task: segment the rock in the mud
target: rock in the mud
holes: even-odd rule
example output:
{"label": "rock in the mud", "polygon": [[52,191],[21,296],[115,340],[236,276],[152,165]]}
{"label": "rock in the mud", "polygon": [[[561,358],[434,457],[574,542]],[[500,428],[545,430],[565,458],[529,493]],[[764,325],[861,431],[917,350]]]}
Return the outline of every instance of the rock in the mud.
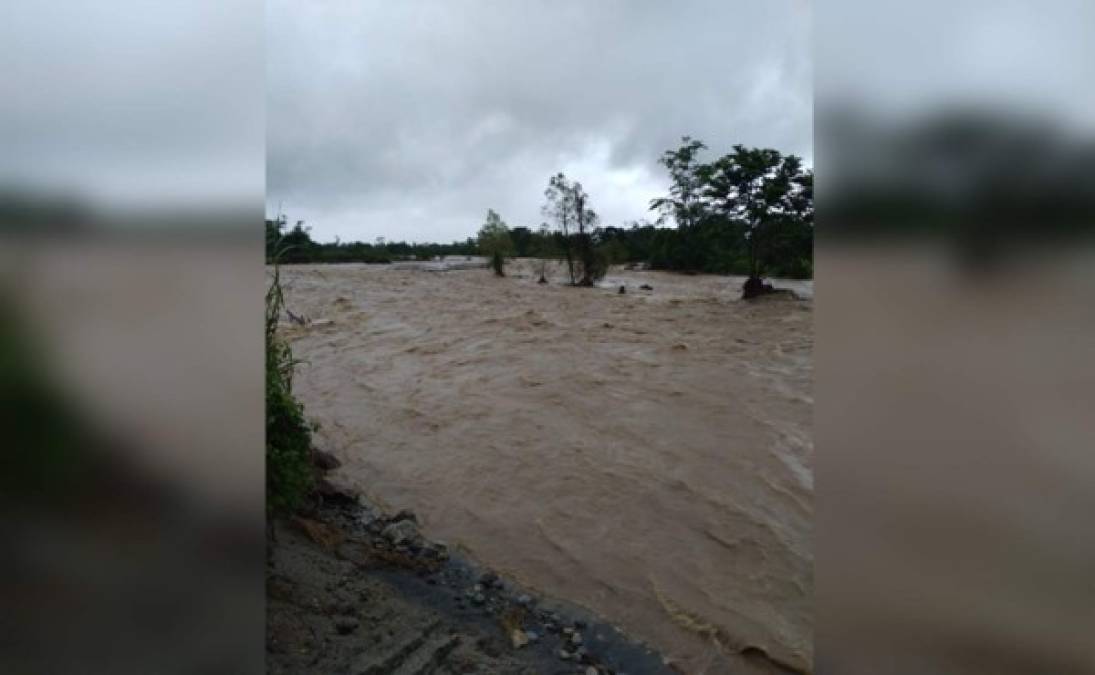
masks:
{"label": "rock in the mud", "polygon": [[348,616],[345,616],[339,617],[335,620],[335,627],[338,633],[342,635],[346,635],[356,630],[360,626],[359,622],[356,618]]}
{"label": "rock in the mud", "polygon": [[642,290],[650,291],[654,290],[652,286],[648,284],[643,284],[638,287]]}
{"label": "rock in the mud", "polygon": [[382,536],[396,546],[412,540],[419,535],[415,523],[409,520],[402,520],[390,524],[383,529]]}
{"label": "rock in the mud", "polygon": [[409,521],[417,524],[418,520],[416,514],[412,511],[408,509],[402,509],[394,516],[390,520],[391,523],[396,523],[404,521]]}
{"label": "rock in the mud", "polygon": [[315,493],[321,496],[325,502],[333,504],[352,505],[357,504],[357,495],[336,486],[323,477],[318,477],[314,484],[314,489]]}
{"label": "rock in the mud", "polygon": [[619,287],[618,294],[626,294],[626,286],[622,285],[620,286]]}
{"label": "rock in the mud", "polygon": [[431,542],[425,544],[422,549],[422,554],[426,557],[441,561],[446,561],[449,557],[447,547],[444,543],[438,542]]}
{"label": "rock in the mud", "polygon": [[317,449],[313,449],[312,454],[312,461],[313,465],[325,471],[329,471],[338,468],[342,464],[332,453]]}
{"label": "rock in the mud", "polygon": [[509,635],[514,649],[520,649],[529,643],[529,639],[526,633],[519,628],[514,628]]}

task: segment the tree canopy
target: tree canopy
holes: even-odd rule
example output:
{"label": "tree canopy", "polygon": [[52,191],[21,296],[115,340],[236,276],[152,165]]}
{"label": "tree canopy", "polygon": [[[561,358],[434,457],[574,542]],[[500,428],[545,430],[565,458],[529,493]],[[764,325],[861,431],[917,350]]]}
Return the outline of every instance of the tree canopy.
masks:
{"label": "tree canopy", "polygon": [[481,253],[489,257],[497,253],[507,257],[514,254],[515,248],[508,226],[494,210],[489,209],[486,218],[477,235],[477,242]]}
{"label": "tree canopy", "polygon": [[[316,243],[300,220],[290,229],[284,216],[266,222],[268,260],[280,249],[280,262],[386,262],[403,259],[426,259],[447,255],[471,255],[563,258],[572,285],[591,285],[602,277],[609,263],[644,263],[652,268],[689,272],[803,278],[812,276],[814,223],[813,174],[798,157],[770,149],[735,145],[729,153],[706,162],[702,155],[709,149],[702,141],[685,136],[678,148],[665,151],[660,160],[670,177],[667,194],[647,204],[657,219],[603,227],[582,184],[560,172],[551,176],[544,192],[543,223],[535,228],[525,225],[510,228],[495,211],[489,210],[476,238],[451,243],[353,242]],[[675,228],[662,227],[672,219]]]}

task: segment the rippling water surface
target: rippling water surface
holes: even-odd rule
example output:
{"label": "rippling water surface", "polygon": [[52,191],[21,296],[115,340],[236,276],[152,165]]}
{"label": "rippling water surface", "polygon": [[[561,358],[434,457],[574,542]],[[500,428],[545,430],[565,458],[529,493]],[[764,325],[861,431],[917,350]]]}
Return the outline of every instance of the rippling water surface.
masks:
{"label": "rippling water surface", "polygon": [[[806,672],[812,660],[812,301],[775,298],[749,304],[738,300],[742,278],[612,270],[609,290],[537,285],[531,262],[519,262],[503,280],[481,270],[345,265],[285,268],[289,308],[317,322],[308,328],[287,327],[302,363],[295,384],[310,416],[320,421],[319,442],[345,461],[337,477],[394,508],[416,509],[427,532],[547,593],[585,605],[666,652],[684,673],[766,672],[773,661]],[[812,297],[811,282],[789,282],[800,296]]]}

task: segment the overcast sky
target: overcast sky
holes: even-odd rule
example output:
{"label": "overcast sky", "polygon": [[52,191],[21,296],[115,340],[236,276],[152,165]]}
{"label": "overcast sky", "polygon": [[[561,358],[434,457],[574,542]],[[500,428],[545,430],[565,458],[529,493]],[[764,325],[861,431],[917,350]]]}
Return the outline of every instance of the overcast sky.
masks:
{"label": "overcast sky", "polygon": [[559,170],[583,183],[605,225],[646,217],[648,200],[665,192],[667,181],[657,158],[686,134],[699,138],[720,154],[736,143],[772,147],[812,160],[811,9],[803,0],[718,0],[676,3],[634,0],[508,1],[308,2],[274,0],[267,10],[267,210],[272,215],[281,203],[290,220],[305,219],[316,239],[446,241],[472,237],[492,207],[511,225],[537,227],[548,177]]}

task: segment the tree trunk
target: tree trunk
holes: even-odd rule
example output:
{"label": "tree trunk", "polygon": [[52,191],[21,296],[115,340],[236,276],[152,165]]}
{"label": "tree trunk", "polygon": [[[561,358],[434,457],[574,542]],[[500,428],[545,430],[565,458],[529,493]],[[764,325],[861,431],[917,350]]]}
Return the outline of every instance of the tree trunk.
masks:
{"label": "tree trunk", "polygon": [[755,223],[750,226],[750,273],[751,277],[760,278],[757,254],[757,245],[758,229]]}
{"label": "tree trunk", "polygon": [[571,285],[576,284],[572,251],[572,244],[569,232],[568,221],[565,212],[562,219],[562,227],[563,235],[562,242]]}

